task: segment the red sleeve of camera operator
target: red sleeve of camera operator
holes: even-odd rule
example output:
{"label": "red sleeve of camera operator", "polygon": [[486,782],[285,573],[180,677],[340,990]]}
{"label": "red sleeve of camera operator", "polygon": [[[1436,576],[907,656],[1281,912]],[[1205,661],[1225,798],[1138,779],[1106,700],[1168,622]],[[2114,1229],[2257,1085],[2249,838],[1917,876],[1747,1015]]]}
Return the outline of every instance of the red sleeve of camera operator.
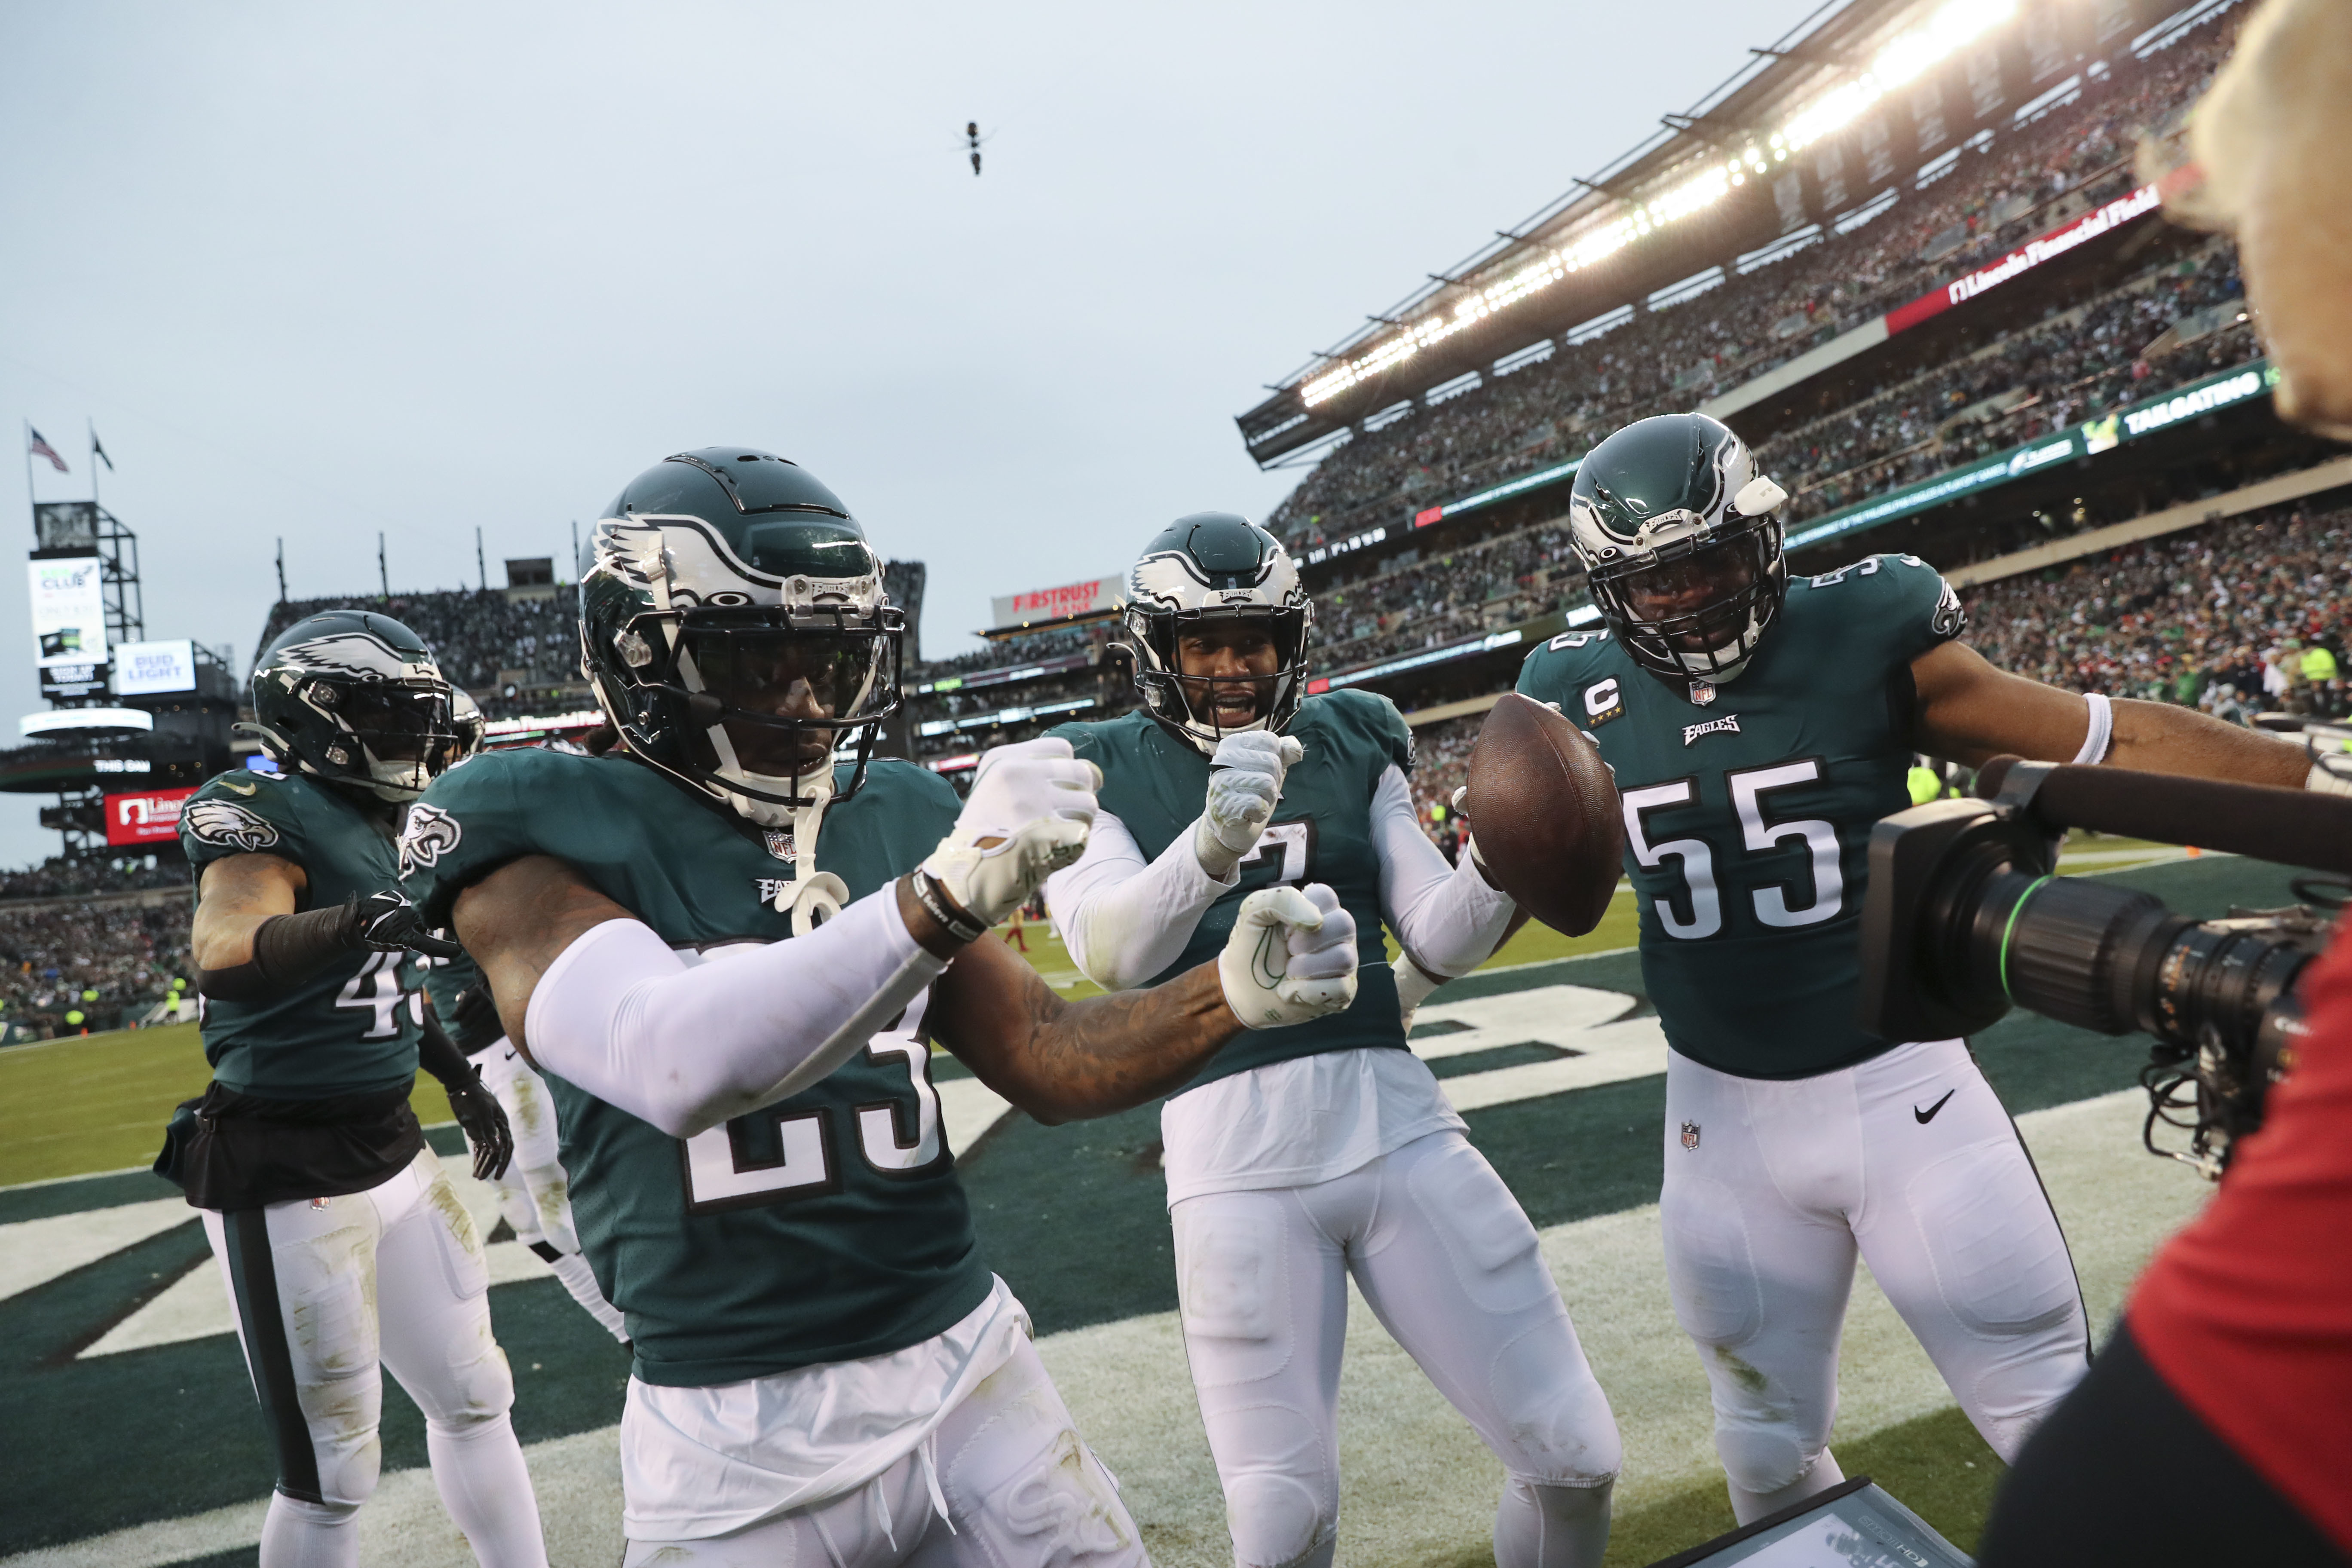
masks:
{"label": "red sleeve of camera operator", "polygon": [[2303,979],[2309,1026],[2297,1063],[2268,1100],[2263,1128],[2243,1142],[2220,1190],[2202,1214],[2162,1248],[2132,1296],[2127,1315],[2136,1342],[2172,1390],[2225,1442],[2318,1527],[2352,1552],[2352,921],[2347,921],[2328,951]]}

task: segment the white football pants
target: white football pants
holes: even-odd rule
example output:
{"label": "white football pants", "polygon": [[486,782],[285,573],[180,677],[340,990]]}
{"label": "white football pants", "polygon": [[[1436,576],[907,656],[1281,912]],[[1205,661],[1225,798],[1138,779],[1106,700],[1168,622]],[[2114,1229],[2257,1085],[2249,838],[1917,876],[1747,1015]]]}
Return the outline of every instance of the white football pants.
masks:
{"label": "white football pants", "polygon": [[1523,1210],[1499,1176],[1457,1130],[1423,1136],[1336,1180],[1302,1187],[1202,1194],[1171,1206],[1184,1343],[1222,1487],[1239,1568],[1330,1564],[1336,1548],[1339,1491],[1336,1414],[1350,1275],[1381,1322],[1502,1461],[1507,1475],[1495,1530],[1499,1568],[1598,1568],[1607,1539],[1611,1489],[1622,1460],[1619,1434]]}
{"label": "white football pants", "polygon": [[429,1150],[370,1191],[230,1212],[200,1211],[234,1308],[248,1368],[281,1465],[259,1547],[261,1568],[356,1568],[356,1513],[378,1482],[381,1365],[389,1369],[425,1415],[430,1467],[444,1505],[486,1568],[545,1568],[546,1559],[531,1483],[509,1416],[514,1388],[506,1358],[493,1338],[486,1297],[488,1274],[477,1229]]}
{"label": "white football pants", "polygon": [[605,1300],[582,1251],[574,1228],[566,1173],[561,1163],[556,1109],[544,1081],[505,1037],[469,1058],[506,1113],[514,1142],[514,1156],[506,1172],[491,1180],[502,1215],[518,1239],[547,1263],[578,1304],[618,1342],[629,1342],[621,1312]]}
{"label": "white football pants", "polygon": [[1717,1445],[1742,1523],[1836,1483],[1840,1474],[1825,1448],[1835,1414],[1837,1353],[1858,1251],[1989,1446],[2006,1461],[2088,1368],[2088,1322],[2064,1237],[2018,1131],[1962,1041],[1906,1044],[1856,1066],[1792,1081],[1737,1078],[1669,1053],[1662,1213],[1670,1290],[1678,1321],[1697,1345],[1712,1390]]}
{"label": "white football pants", "polygon": [[723,1536],[671,1542],[631,1540],[624,1568],[1145,1568],[1149,1561],[1114,1479],[1087,1448],[1033,1346],[1024,1336],[1006,1364],[981,1382],[941,1422],[929,1440],[861,1488],[811,1508],[786,1512]]}

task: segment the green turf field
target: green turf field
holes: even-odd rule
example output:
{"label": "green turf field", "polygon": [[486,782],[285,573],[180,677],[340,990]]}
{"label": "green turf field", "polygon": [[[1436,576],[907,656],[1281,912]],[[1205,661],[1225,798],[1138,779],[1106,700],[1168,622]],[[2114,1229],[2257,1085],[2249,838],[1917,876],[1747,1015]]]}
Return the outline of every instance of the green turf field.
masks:
{"label": "green turf field", "polygon": [[[249,1563],[270,1469],[259,1423],[201,1234],[171,1189],[142,1171],[58,1180],[145,1164],[171,1105],[201,1089],[205,1070],[193,1029],[169,1028],[0,1050],[0,1431],[40,1434],[0,1468],[0,1565]],[[1209,1568],[1229,1560],[1217,1494],[1181,1358],[1154,1107],[1055,1130],[1010,1113],[958,1152],[989,1259],[1029,1305],[1044,1354],[1087,1431],[1121,1479],[1157,1562]],[[1660,1179],[1663,1079],[1651,1071],[1549,1092],[1538,1081],[1570,1038],[1534,1030],[1542,1040],[1433,1060],[1484,1150],[1529,1210],[1628,1442],[1611,1563],[1643,1564],[1728,1528],[1697,1363],[1666,1310],[1653,1208]],[[2145,1050],[2014,1015],[1974,1041],[1980,1061],[2022,1125],[2064,1220],[2101,1331],[2147,1250],[2202,1196],[2193,1177],[2137,1152],[2134,1076]],[[1342,1393],[1343,1559],[1360,1565],[1480,1563],[1500,1470],[1358,1302]],[[610,1563],[618,1555],[613,1439],[627,1361],[512,1242],[493,1245],[493,1321],[518,1377],[517,1426],[530,1450],[556,1563]],[[1964,1548],[1972,1543],[2000,1470],[1866,1277],[1847,1329],[1836,1451],[1848,1475],[1871,1473]],[[1622,993],[1648,1013],[1633,941],[1631,899],[1622,895],[1601,929],[1573,943],[1542,930],[1523,931],[1486,972],[1447,985],[1426,1006],[1474,1028],[1485,1009],[1558,984]],[[398,1394],[384,1400],[384,1486],[363,1517],[364,1561],[409,1568],[468,1563],[425,1477],[421,1418]],[[2086,861],[2193,913],[2285,900],[2285,874],[2250,862],[2212,858],[2130,868]],[[1066,994],[1085,990],[1058,945],[1032,927],[1031,961]],[[446,1111],[429,1086],[419,1116],[437,1123]],[[432,1136],[446,1156],[457,1149],[446,1127]]]}

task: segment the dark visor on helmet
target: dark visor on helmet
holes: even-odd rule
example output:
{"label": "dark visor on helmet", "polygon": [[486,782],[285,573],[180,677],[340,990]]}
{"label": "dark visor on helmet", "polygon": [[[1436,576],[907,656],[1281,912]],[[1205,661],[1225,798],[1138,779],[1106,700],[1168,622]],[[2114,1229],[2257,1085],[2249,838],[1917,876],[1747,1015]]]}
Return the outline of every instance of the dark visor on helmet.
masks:
{"label": "dark visor on helmet", "polygon": [[772,776],[801,775],[824,766],[843,731],[876,724],[898,706],[898,637],[881,629],[814,633],[776,627],[689,624],[682,632],[679,675],[691,716],[700,727],[723,726],[743,770]]}
{"label": "dark visor on helmet", "polygon": [[443,762],[456,738],[449,698],[446,690],[383,685],[357,687],[339,692],[333,711],[377,760],[402,763]]}

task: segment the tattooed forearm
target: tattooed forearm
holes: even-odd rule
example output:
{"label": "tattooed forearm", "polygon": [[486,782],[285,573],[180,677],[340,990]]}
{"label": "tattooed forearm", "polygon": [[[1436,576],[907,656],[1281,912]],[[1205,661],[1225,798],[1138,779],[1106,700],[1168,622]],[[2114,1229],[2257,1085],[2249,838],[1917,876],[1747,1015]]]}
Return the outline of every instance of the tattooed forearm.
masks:
{"label": "tattooed forearm", "polygon": [[1160,986],[1074,1001],[1058,998],[1028,966],[995,943],[983,942],[960,957],[940,982],[931,1016],[936,1033],[984,1082],[1036,1119],[1049,1124],[1110,1114],[1171,1091],[1195,1075],[1242,1027],[1227,1005],[1213,965],[1203,965]]}

